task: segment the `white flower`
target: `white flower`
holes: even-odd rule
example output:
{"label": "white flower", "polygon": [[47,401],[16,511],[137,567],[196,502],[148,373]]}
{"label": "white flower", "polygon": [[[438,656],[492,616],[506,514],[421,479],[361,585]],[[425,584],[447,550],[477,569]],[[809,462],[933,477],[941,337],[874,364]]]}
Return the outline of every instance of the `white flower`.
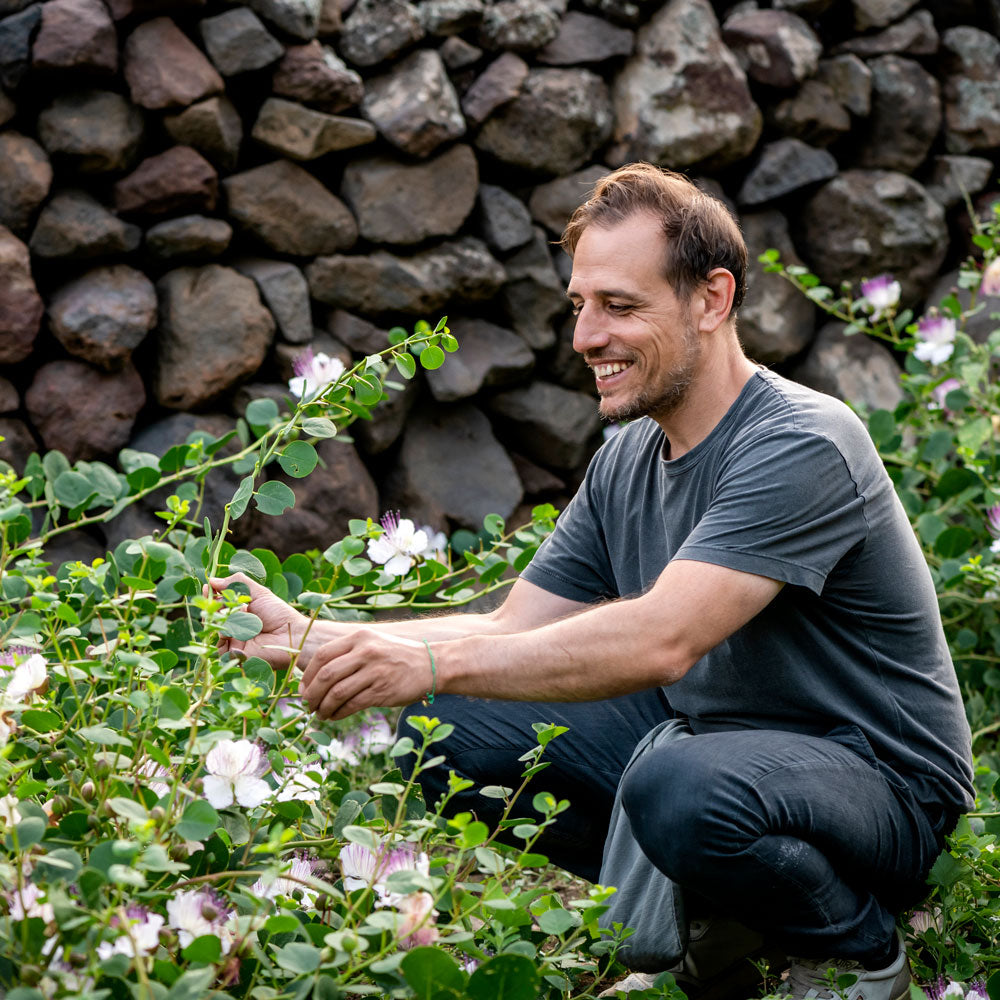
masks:
{"label": "white flower", "polygon": [[997,257],[987,266],[983,274],[980,287],[980,294],[988,296],[1000,296],[1000,257]]}
{"label": "white flower", "polygon": [[[149,779],[170,779],[171,775],[164,767],[151,758],[147,758],[135,772],[137,776]],[[146,786],[153,791],[157,798],[161,798],[168,793],[170,788],[169,784],[161,780],[150,780],[146,782]]]}
{"label": "white flower", "polygon": [[320,799],[322,786],[310,773],[313,769],[309,767],[294,768],[287,765],[278,779],[281,784],[276,797],[278,802],[295,801],[315,802]]}
{"label": "white flower", "polygon": [[349,843],[342,848],[339,855],[343,877],[343,883],[346,890],[350,891],[373,886],[377,878],[381,862],[381,857],[362,845],[354,843]]}
{"label": "white flower", "polygon": [[6,795],[0,799],[0,820],[2,820],[4,825],[13,826],[20,822],[22,817],[17,807],[20,800],[14,795]]}
{"label": "white flower", "polygon": [[425,559],[431,559],[443,563],[448,563],[448,536],[442,531],[435,532],[433,528],[425,525],[421,529],[428,539],[427,544],[420,556]]}
{"label": "white flower", "polygon": [[345,742],[335,737],[331,737],[328,744],[324,744],[314,741],[314,748],[316,752],[325,763],[343,762],[353,767],[359,763],[360,759],[355,749],[351,747]]}
{"label": "white flower", "polygon": [[40,917],[46,924],[54,920],[54,912],[51,903],[42,900],[47,898],[46,893],[33,883],[25,881],[22,889],[15,888],[5,894],[9,905],[9,912],[12,920],[21,920],[29,918]]}
{"label": "white flower", "polygon": [[351,843],[342,848],[339,856],[342,870],[344,888],[350,891],[368,887],[373,889],[379,898],[379,905],[397,906],[404,897],[387,889],[384,881],[395,871],[413,870],[425,875],[429,874],[429,859],[426,854],[417,852],[411,843],[404,842],[393,848],[382,845],[377,853],[359,844]]}
{"label": "white flower", "polygon": [[898,304],[901,292],[900,284],[887,274],[883,274],[871,279],[863,281],[861,285],[862,294],[872,310],[872,320],[878,320],[886,312]]}
{"label": "white flower", "polygon": [[36,653],[15,667],[6,686],[5,692],[8,698],[16,702],[24,700],[29,694],[42,688],[47,682],[47,665],[45,660],[41,655]]}
{"label": "white flower", "polygon": [[995,554],[1000,554],[1000,538],[993,541],[990,547],[990,551]]}
{"label": "white flower", "polygon": [[271,796],[272,790],[269,784],[261,778],[268,765],[260,746],[249,740],[222,740],[213,747],[206,757],[206,767],[209,773],[203,779],[204,795],[215,809],[229,807],[235,801],[243,807],[252,808],[260,805]]}
{"label": "white flower", "polygon": [[941,364],[950,358],[954,350],[954,342],[956,334],[956,324],[953,318],[931,312],[918,322],[918,336],[920,341],[914,349],[914,354],[919,360],[933,364]]}
{"label": "white flower", "polygon": [[331,358],[324,353],[314,354],[310,347],[295,360],[293,367],[295,375],[289,382],[289,391],[301,399],[313,398],[332,383],[337,381],[345,371],[345,367],[339,359]]}
{"label": "white flower", "polygon": [[962,984],[955,981],[950,981],[942,992],[942,998],[950,996],[955,996],[960,998],[964,998],[965,992]]}
{"label": "white flower", "polygon": [[378,753],[383,753],[392,747],[395,741],[393,730],[385,716],[380,713],[374,713],[353,732],[347,734],[344,740],[344,745],[350,750],[355,752],[361,757],[366,757]]}
{"label": "white flower", "polygon": [[166,904],[169,926],[177,930],[179,942],[182,948],[186,947],[196,938],[207,935],[214,935],[220,938],[223,954],[228,953],[232,940],[231,932],[226,926],[229,914],[219,897],[210,890],[184,890],[175,894]]}
{"label": "white flower", "polygon": [[370,558],[379,564],[383,564],[386,572],[395,576],[404,576],[413,564],[415,556],[420,556],[428,546],[428,540],[425,531],[415,529],[413,521],[407,518],[399,518],[398,512],[388,512],[379,520],[384,529],[382,535],[369,541],[367,550]]}
{"label": "white flower", "polygon": [[420,891],[408,895],[401,900],[398,908],[402,918],[398,928],[399,945],[404,949],[419,946],[430,946],[438,940],[439,933],[434,924],[438,912],[433,908],[433,898],[428,892]]}
{"label": "white flower", "polygon": [[278,896],[291,897],[297,889],[301,892],[304,901],[314,906],[318,891],[302,884],[300,880],[307,879],[313,876],[318,863],[315,859],[304,856],[298,856],[293,859],[287,873],[267,882],[262,877],[254,884],[251,891],[254,895],[273,900]]}
{"label": "white flower", "polygon": [[159,946],[159,933],[165,922],[161,915],[149,912],[145,907],[133,905],[127,908],[128,926],[125,930],[117,917],[112,918],[112,926],[121,929],[122,933],[112,941],[105,941],[98,944],[97,949],[98,957],[103,960],[115,954],[123,954],[129,957],[135,957],[137,948],[139,953],[148,953],[153,951]]}

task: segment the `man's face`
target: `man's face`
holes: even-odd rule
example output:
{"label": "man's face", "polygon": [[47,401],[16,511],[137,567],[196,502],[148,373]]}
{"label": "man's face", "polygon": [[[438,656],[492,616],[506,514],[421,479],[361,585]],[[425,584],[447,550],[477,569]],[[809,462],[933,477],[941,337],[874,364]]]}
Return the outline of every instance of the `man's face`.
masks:
{"label": "man's face", "polygon": [[573,345],[594,372],[601,400],[599,413],[609,422],[649,415],[659,420],[678,408],[694,380],[702,348],[688,303],[681,301],[663,275],[665,241],[656,217],[641,212],[610,228],[589,225],[580,238],[574,254],[572,275],[567,294],[572,301],[577,317]]}

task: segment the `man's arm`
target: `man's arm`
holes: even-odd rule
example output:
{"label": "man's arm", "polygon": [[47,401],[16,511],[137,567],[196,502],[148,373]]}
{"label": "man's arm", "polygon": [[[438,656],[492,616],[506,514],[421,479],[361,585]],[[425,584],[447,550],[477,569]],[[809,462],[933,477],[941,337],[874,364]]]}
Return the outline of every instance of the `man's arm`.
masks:
{"label": "man's arm", "polygon": [[375,630],[384,635],[417,640],[423,650],[422,639],[430,641],[453,640],[475,635],[500,635],[529,630],[572,613],[587,605],[560,597],[522,579],[516,580],[502,605],[491,613],[446,615],[393,622],[365,623],[337,622],[321,619],[312,621],[262,586],[243,574],[210,581],[214,590],[220,591],[237,581],[248,588],[252,600],[245,609],[261,618],[264,630],[252,640],[224,639],[223,651],[239,650],[248,655],[260,656],[277,668],[287,667],[291,656],[286,649],[301,649],[297,665],[306,668],[318,649],[331,641],[352,634],[360,629]]}
{"label": "man's arm", "polygon": [[[777,595],[783,584],[775,580],[703,562],[676,560],[668,565],[648,592],[637,598],[614,601],[522,631],[496,634],[479,633],[432,643],[439,692],[501,699],[567,701],[607,698],[678,681],[706,653],[756,615]],[[321,646],[303,676],[301,688],[311,708],[324,718],[342,718],[366,707],[410,704],[430,689],[432,680],[429,655],[422,641],[363,628]]]}

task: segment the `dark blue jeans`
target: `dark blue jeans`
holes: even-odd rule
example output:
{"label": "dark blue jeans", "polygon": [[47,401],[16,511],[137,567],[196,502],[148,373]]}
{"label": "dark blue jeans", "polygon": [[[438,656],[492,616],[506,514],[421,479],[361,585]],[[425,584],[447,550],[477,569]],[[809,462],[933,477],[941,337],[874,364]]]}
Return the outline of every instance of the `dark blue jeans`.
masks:
{"label": "dark blue jeans", "polygon": [[[859,730],[850,727],[825,739],[780,731],[744,730],[698,735],[649,752],[629,771],[623,790],[623,803],[637,841],[656,866],[685,889],[685,897],[708,912],[733,916],[762,932],[788,953],[804,957],[870,959],[885,952],[894,934],[895,915],[918,902],[926,893],[925,876],[942,846],[947,816],[930,817],[897,776],[878,765]],[[570,727],[545,752],[550,767],[535,777],[515,814],[530,817],[532,792],[545,790],[572,803],[537,846],[557,865],[596,882],[615,792],[634,747],[649,729],[673,715],[663,692],[657,689],[612,700],[584,703],[525,703],[440,696],[430,708],[410,706],[400,719],[400,734],[414,734],[404,721],[411,714],[432,715],[455,726],[454,734],[434,746],[447,761],[419,776],[426,800],[433,804],[445,790],[448,769],[481,785],[496,784],[517,788],[525,765],[517,759],[536,742],[532,722],[552,722]],[[503,804],[472,789],[452,799],[451,812],[470,811],[489,825],[498,821]]]}

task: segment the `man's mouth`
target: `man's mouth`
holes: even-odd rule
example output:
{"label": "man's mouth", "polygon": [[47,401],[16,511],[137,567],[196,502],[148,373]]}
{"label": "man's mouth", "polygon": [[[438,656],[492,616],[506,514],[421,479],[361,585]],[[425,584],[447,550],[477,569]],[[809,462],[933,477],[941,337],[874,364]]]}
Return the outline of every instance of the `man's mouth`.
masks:
{"label": "man's mouth", "polygon": [[632,361],[623,360],[617,361],[595,363],[591,365],[596,377],[601,378],[605,378],[621,372],[632,366]]}

